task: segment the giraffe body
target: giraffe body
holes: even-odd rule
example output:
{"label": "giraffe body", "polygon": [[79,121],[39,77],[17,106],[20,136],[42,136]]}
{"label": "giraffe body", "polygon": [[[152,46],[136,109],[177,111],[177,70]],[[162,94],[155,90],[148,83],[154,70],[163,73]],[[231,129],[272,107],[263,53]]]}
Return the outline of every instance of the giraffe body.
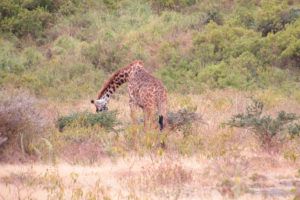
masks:
{"label": "giraffe body", "polygon": [[135,61],[129,65],[115,72],[102,88],[99,93],[96,101],[91,102],[95,104],[97,112],[105,110],[111,96],[116,90],[119,86],[128,81],[128,91],[130,99],[129,103],[131,111],[131,117],[134,123],[137,123],[135,112],[138,107],[143,109],[144,115],[144,128],[146,129],[152,127],[153,124],[158,124],[161,131],[166,124],[167,126],[167,93],[161,81],[156,78],[146,71],[142,62],[140,61]]}

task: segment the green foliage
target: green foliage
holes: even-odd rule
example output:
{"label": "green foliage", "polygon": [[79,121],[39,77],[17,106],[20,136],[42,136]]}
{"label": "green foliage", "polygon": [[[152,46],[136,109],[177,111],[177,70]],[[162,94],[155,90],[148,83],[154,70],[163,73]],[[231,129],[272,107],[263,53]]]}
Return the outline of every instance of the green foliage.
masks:
{"label": "green foliage", "polygon": [[[97,1],[93,0],[83,2],[76,0],[59,1],[41,0],[11,1],[5,0],[0,2],[0,10],[1,14],[0,25],[2,32],[0,42],[0,86],[26,87],[36,94],[57,99],[72,99],[80,98],[99,89],[104,78],[117,69],[137,59],[142,59],[146,64],[146,68],[160,77],[170,91],[189,93],[200,93],[207,89],[224,88],[235,88],[241,90],[251,90],[259,88],[273,88],[287,95],[297,97],[299,72],[293,69],[299,67],[299,36],[300,24],[298,3],[286,0],[279,2],[275,0],[269,1],[226,1],[154,0],[137,1],[121,0],[116,1],[106,0]],[[273,28],[264,38],[261,33],[270,23]],[[35,48],[36,44],[44,44]]]}
{"label": "green foliage", "polygon": [[61,13],[67,15],[75,12],[75,5],[79,6],[79,1],[75,0],[60,1],[56,0],[26,0],[16,1],[4,0],[0,2],[0,30],[3,32],[10,32],[20,37],[27,36],[29,35],[36,38],[41,37],[45,30],[49,25],[55,21],[55,14]]}
{"label": "green foliage", "polygon": [[276,33],[279,31],[284,29],[286,24],[292,23],[294,21],[299,17],[300,17],[300,9],[288,9],[288,6],[285,0],[280,3],[279,2],[274,0],[275,1],[262,1],[261,8],[261,9],[257,14],[256,18],[257,24],[257,30],[261,32],[263,36],[267,36],[269,32]]}
{"label": "green foliage", "polygon": [[113,130],[113,128],[120,122],[118,122],[116,117],[117,113],[115,111],[111,112],[106,112],[96,113],[96,114],[85,111],[86,112],[76,112],[66,116],[59,117],[57,121],[57,125],[60,130],[62,131],[65,127],[72,126],[87,127],[97,125],[99,125],[104,128],[108,130]]}
{"label": "green foliage", "polygon": [[11,82],[12,80],[11,81],[12,76],[14,77],[18,77],[27,70],[29,70],[33,68],[38,64],[42,62],[43,58],[42,54],[36,49],[32,47],[25,48],[22,52],[18,52],[11,43],[5,42],[7,41],[0,41],[0,86],[8,81]]}
{"label": "green foliage", "polygon": [[271,143],[273,142],[272,139],[280,134],[283,134],[287,129],[288,124],[289,126],[289,133],[294,134],[293,129],[297,134],[297,125],[291,125],[292,122],[299,119],[295,113],[286,113],[285,111],[281,111],[278,113],[276,118],[274,118],[269,115],[262,116],[264,104],[257,100],[253,100],[253,104],[248,106],[245,113],[238,114],[233,116],[232,118],[227,124],[232,127],[236,127],[245,128],[250,130],[259,137],[262,143],[265,147],[270,147]]}
{"label": "green foliage", "polygon": [[188,6],[194,5],[196,2],[196,0],[149,0],[152,5],[157,11],[158,12],[160,12],[165,9],[170,9],[179,11],[181,9]]}
{"label": "green foliage", "polygon": [[107,8],[114,10],[114,9],[118,9],[120,5],[120,2],[122,2],[122,0],[103,0],[103,2]]}
{"label": "green foliage", "polygon": [[[5,0],[0,2],[0,8],[1,16],[0,25],[0,30],[3,32],[11,32],[19,36],[25,36],[30,35],[34,37],[42,36],[41,35],[45,27],[52,21],[52,17],[50,13],[44,8],[39,6],[35,7],[28,4],[23,5],[20,3],[15,3],[12,1]],[[28,6],[28,8],[25,7]]]}
{"label": "green foliage", "polygon": [[210,8],[212,9],[209,9],[206,13],[205,17],[203,21],[204,24],[206,24],[210,22],[213,22],[219,25],[221,25],[223,22],[223,18],[221,14],[221,11],[219,9],[215,8]]}
{"label": "green foliage", "polygon": [[[0,70],[2,73],[0,74],[5,76],[4,73],[10,73],[8,72],[14,73],[18,73],[24,70],[24,67],[22,66],[23,60],[19,59],[18,58],[18,54],[11,43],[4,41],[1,40],[0,43],[1,43],[0,48]],[[4,78],[3,76],[2,78]]]}
{"label": "green foliage", "polygon": [[[204,83],[210,88],[224,88],[231,87],[235,88],[244,89],[248,87],[251,83],[253,79],[250,73],[247,68],[242,65],[236,65],[232,64],[220,63],[220,64],[208,66],[199,73],[198,78],[200,82]],[[235,59],[233,62],[239,63],[240,60]]]}
{"label": "green foliage", "polygon": [[289,125],[288,129],[289,133],[293,136],[299,136],[300,134],[300,124],[297,123]]}
{"label": "green foliage", "polygon": [[94,43],[93,43],[87,47],[82,49],[82,53],[85,58],[92,64],[97,68],[103,69],[108,72],[112,72],[119,68],[123,64],[122,60],[126,57],[127,53],[127,52],[126,48],[122,47],[119,42],[111,39],[107,38],[107,40],[101,40]]}
{"label": "green foliage", "polygon": [[255,54],[257,50],[259,35],[252,30],[248,30],[244,28],[238,27],[231,27],[227,25],[220,26],[212,22],[206,26],[204,31],[196,35],[193,40],[193,44],[195,55],[200,59],[202,63],[207,64],[216,63],[222,61],[227,60],[231,57],[236,57],[240,55],[244,52],[248,51]]}
{"label": "green foliage", "polygon": [[62,36],[57,39],[52,47],[51,54],[55,59],[48,62],[47,58],[36,48],[32,47],[25,48],[21,51],[16,48],[13,44],[6,41],[0,40],[2,42],[0,56],[0,82],[1,86],[6,85],[12,85],[16,87],[28,88],[36,94],[54,99],[63,99],[67,97],[70,99],[80,98],[85,95],[94,93],[100,86],[103,79],[103,72],[94,68],[91,64],[80,61],[76,58],[80,51],[78,47],[81,43],[77,40],[71,37]]}

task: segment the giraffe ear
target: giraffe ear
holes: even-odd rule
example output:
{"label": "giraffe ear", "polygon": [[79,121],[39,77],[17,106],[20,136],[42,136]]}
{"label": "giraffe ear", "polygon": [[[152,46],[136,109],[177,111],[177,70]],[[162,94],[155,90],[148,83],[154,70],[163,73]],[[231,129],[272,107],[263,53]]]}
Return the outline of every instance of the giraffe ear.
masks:
{"label": "giraffe ear", "polygon": [[96,102],[93,100],[91,100],[91,103],[94,104]]}

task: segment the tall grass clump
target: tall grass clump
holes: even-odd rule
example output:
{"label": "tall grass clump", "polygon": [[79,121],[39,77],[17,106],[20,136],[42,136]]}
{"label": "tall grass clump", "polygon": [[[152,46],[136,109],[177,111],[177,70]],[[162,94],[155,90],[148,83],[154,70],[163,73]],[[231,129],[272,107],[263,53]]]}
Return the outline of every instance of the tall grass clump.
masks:
{"label": "tall grass clump", "polygon": [[[23,159],[25,155],[32,155],[35,153],[42,152],[38,149],[38,145],[41,141],[41,138],[45,135],[46,129],[49,124],[48,120],[41,114],[43,113],[39,107],[39,102],[36,98],[32,96],[27,92],[19,90],[9,91],[2,89],[0,93],[0,132],[2,137],[4,136],[8,138],[7,142],[2,145],[0,149],[0,161],[15,161],[15,159]],[[50,148],[51,144],[46,144],[47,142],[43,144],[49,146],[43,148]]]}

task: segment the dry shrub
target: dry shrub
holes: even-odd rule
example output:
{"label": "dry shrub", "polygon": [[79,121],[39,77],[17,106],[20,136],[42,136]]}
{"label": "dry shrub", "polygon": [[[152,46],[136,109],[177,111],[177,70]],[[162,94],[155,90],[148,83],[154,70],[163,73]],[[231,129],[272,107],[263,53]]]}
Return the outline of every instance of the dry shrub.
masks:
{"label": "dry shrub", "polygon": [[206,169],[203,174],[206,178],[211,181],[210,183],[215,185],[219,192],[225,197],[236,198],[244,194],[248,191],[248,185],[246,184],[246,180],[248,175],[249,169],[249,163],[247,159],[241,155],[238,154],[234,155],[230,155],[216,159],[213,159],[210,164]]}
{"label": "dry shrub", "polygon": [[199,113],[189,111],[186,109],[181,109],[176,112],[169,112],[168,115],[168,123],[171,129],[185,129],[193,123],[198,122],[196,121],[202,122],[202,115],[201,117]]}
{"label": "dry shrub", "polygon": [[[192,179],[191,174],[192,173],[184,169],[180,163],[174,162],[168,163],[170,162],[163,162],[158,165],[151,167],[148,169],[144,169],[145,174],[149,174],[148,179],[153,181],[155,184],[164,185],[162,186],[173,185],[180,185],[188,182]],[[150,169],[150,174],[149,172]]]}
{"label": "dry shrub", "polygon": [[181,162],[169,159],[164,160],[147,165],[143,166],[141,171],[136,174],[129,174],[130,176],[125,179],[125,185],[129,191],[130,196],[139,197],[143,198],[148,197],[151,199],[156,197],[161,198],[166,196],[172,199],[178,199],[180,195],[185,189],[184,185],[187,185],[193,181],[192,171],[184,168]]}
{"label": "dry shrub", "polygon": [[38,100],[32,96],[27,92],[19,90],[14,90],[9,92],[5,90],[0,90],[0,137],[7,138],[7,141],[3,143],[0,147],[0,161],[16,161],[16,159],[25,161],[25,155],[32,155],[33,152],[41,152],[35,147],[44,132],[47,124],[47,121],[42,115],[38,108]]}
{"label": "dry shrub", "polygon": [[67,145],[62,149],[59,151],[61,151],[60,155],[63,159],[63,160],[68,162],[69,163],[76,164],[80,163],[81,164],[92,164],[98,161],[104,157],[105,157],[106,152],[105,152],[103,147],[100,142],[94,141],[92,139],[88,140],[85,140],[81,142],[78,142],[74,141]]}

